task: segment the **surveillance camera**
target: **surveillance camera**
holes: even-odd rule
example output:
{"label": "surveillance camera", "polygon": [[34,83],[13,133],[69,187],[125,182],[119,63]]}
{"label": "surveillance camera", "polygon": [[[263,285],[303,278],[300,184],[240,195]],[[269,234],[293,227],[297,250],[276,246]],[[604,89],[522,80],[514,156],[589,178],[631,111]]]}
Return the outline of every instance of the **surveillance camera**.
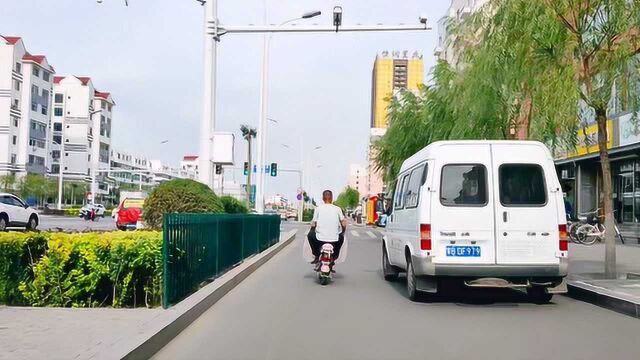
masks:
{"label": "surveillance camera", "polygon": [[421,15],[419,18],[420,23],[425,24],[426,26],[427,22],[427,16],[425,15]]}
{"label": "surveillance camera", "polygon": [[96,0],[98,4],[102,4],[103,0]]}

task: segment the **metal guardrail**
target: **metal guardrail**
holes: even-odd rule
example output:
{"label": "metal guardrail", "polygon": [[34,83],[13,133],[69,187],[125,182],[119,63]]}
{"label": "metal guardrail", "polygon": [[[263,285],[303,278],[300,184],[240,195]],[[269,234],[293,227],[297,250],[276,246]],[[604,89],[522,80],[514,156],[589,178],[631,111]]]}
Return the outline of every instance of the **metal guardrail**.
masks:
{"label": "metal guardrail", "polygon": [[163,307],[167,308],[185,298],[197,290],[204,283],[221,275],[247,258],[265,250],[279,241],[281,221],[279,215],[229,214],[165,214],[163,228]]}

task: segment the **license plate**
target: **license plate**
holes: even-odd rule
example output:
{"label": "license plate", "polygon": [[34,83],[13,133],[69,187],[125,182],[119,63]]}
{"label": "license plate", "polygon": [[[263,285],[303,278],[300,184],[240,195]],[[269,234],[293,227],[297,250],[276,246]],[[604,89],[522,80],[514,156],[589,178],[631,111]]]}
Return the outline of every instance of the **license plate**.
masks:
{"label": "license plate", "polygon": [[451,257],[481,257],[481,250],[480,246],[446,246],[446,256]]}

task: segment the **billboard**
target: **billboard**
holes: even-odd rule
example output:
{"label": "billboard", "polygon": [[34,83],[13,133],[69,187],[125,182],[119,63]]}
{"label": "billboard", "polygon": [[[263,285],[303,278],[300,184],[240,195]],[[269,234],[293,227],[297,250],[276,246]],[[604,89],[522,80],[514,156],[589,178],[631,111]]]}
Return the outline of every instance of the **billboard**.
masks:
{"label": "billboard", "polygon": [[[567,157],[571,157],[595,153],[599,152],[598,141],[598,128],[597,124],[593,124],[579,130],[577,136],[577,141],[575,150],[569,152]],[[610,149],[613,147],[613,134],[613,122],[610,118],[607,122],[607,131],[608,135],[607,148]]]}
{"label": "billboard", "polygon": [[212,145],[212,162],[216,164],[229,165],[234,165],[234,134],[230,132],[216,132],[213,134]]}

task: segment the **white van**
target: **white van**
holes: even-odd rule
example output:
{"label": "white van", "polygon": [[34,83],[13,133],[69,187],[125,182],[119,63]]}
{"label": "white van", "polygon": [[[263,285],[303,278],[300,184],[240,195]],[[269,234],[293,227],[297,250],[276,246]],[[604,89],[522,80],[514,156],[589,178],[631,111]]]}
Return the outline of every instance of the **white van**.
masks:
{"label": "white van", "polygon": [[382,248],[382,263],[385,280],[394,280],[400,271],[407,271],[407,287],[409,298],[414,300],[423,293],[436,293],[443,279],[456,279],[471,287],[505,287],[526,289],[530,297],[537,303],[549,302],[553,294],[567,291],[563,279],[567,275],[568,249],[563,195],[550,151],[542,143],[530,141],[442,141],[433,143],[407,159],[403,164],[396,182]]}

